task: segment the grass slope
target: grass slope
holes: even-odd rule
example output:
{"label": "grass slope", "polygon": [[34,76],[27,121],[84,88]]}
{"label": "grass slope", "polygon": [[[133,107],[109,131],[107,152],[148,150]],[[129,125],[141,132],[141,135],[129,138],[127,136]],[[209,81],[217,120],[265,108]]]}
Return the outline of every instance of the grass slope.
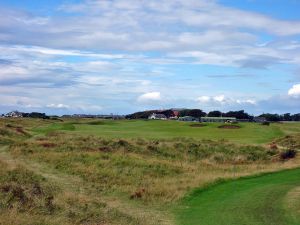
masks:
{"label": "grass slope", "polygon": [[178,224],[185,225],[262,225],[300,225],[300,204],[299,200],[300,174],[300,169],[295,169],[276,173],[273,173],[257,177],[244,178],[234,181],[222,183],[203,190],[196,191],[184,200],[184,205],[179,212],[178,219]]}

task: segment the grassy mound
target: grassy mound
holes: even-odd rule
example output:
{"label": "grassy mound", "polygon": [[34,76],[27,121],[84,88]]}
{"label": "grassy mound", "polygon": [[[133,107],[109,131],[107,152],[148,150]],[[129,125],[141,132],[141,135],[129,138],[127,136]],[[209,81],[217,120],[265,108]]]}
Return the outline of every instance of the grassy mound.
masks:
{"label": "grassy mound", "polygon": [[276,143],[279,145],[283,146],[297,150],[300,150],[300,134],[294,134],[292,135],[287,135],[281,138],[275,140],[275,144]]}

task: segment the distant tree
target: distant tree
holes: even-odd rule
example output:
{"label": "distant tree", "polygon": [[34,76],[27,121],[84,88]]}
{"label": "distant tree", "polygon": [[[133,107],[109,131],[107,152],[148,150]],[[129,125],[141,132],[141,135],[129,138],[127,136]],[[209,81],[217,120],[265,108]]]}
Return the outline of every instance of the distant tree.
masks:
{"label": "distant tree", "polygon": [[190,116],[198,118],[206,116],[206,113],[199,109],[192,109],[191,111],[190,109],[189,116]]}
{"label": "distant tree", "polygon": [[280,115],[276,114],[264,113],[266,114],[262,114],[258,117],[262,117],[266,118],[267,122],[268,121],[276,122],[281,120],[281,119]]}
{"label": "distant tree", "polygon": [[241,111],[230,111],[226,113],[223,114],[223,116],[230,117],[234,117],[238,119],[247,119],[251,120],[253,117],[251,116],[243,110],[239,110]]}
{"label": "distant tree", "polygon": [[163,110],[165,111],[161,111],[160,113],[165,115],[167,118],[174,117],[175,115],[174,116],[174,111],[172,110]]}
{"label": "distant tree", "polygon": [[281,116],[284,121],[291,121],[292,119],[292,117],[290,113],[286,113]]}
{"label": "distant tree", "polygon": [[294,121],[300,121],[300,113],[296,114],[295,114],[291,116],[291,120]]}
{"label": "distant tree", "polygon": [[207,116],[210,117],[221,117],[222,116],[222,112],[220,111],[212,111],[208,113]]}
{"label": "distant tree", "polygon": [[146,111],[138,112],[131,114],[127,115],[126,118],[129,119],[146,119],[152,114],[157,112],[157,110],[149,110],[151,111]]}
{"label": "distant tree", "polygon": [[51,118],[44,113],[34,112],[30,112],[32,113],[22,113],[22,116],[24,117],[35,118],[47,119]]}
{"label": "distant tree", "polygon": [[206,113],[199,109],[185,109],[183,110],[182,110],[179,112],[179,116],[182,117],[187,116],[191,116],[197,118],[203,117],[206,116]]}

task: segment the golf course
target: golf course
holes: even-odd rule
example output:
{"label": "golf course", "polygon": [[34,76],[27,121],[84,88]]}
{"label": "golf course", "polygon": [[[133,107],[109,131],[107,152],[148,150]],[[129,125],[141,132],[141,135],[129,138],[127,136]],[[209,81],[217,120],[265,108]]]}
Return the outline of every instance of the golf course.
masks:
{"label": "golf course", "polygon": [[289,225],[300,225],[300,158],[298,152],[300,148],[300,122],[263,124],[257,123],[240,123],[234,124],[147,120],[138,120],[56,119],[2,118],[0,122],[0,224],[41,225],[76,224],[173,225]]}

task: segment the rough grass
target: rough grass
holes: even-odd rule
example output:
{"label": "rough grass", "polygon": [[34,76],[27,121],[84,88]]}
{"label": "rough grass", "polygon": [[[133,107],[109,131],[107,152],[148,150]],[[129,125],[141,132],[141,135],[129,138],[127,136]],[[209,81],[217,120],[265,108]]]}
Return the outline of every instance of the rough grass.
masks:
{"label": "rough grass", "polygon": [[[78,193],[78,188],[74,187],[81,184],[73,181],[71,181],[72,187],[63,183],[57,181],[53,173],[47,180],[48,174],[36,174],[41,172],[34,169],[29,171],[24,165],[15,164],[10,165],[0,160],[0,165],[2,169],[0,172],[0,224],[18,224],[22,225],[27,224],[45,225],[76,224],[128,224],[135,225],[140,224],[140,221],[132,216],[108,206],[104,201],[97,196],[98,192],[94,192],[92,196],[90,192],[86,192],[82,189]],[[70,181],[65,180],[68,184]]]}
{"label": "rough grass", "polygon": [[[17,210],[17,208],[1,207],[0,224],[140,224],[173,224],[171,209],[178,205],[183,197],[192,190],[222,179],[234,178],[263,172],[276,171],[281,169],[298,167],[300,158],[296,155],[294,159],[280,160],[280,153],[298,141],[296,133],[300,124],[272,124],[268,127],[250,123],[240,124],[241,128],[237,130],[223,129],[218,128],[219,124],[208,124],[204,127],[190,127],[191,123],[171,121],[112,121],[81,119],[64,121],[21,119],[0,119],[0,127],[2,131],[0,138],[8,138],[10,142],[4,142],[8,146],[7,150],[0,152],[1,168],[9,168],[2,171],[5,178],[0,184],[10,184],[9,173],[31,174],[26,182],[22,180],[7,193],[12,193],[17,187],[21,187],[28,199],[32,199],[30,206],[21,204],[23,211]],[[36,182],[46,194],[37,198],[30,195]],[[49,195],[53,196],[53,211],[47,211],[46,202]],[[21,127],[26,134],[16,131],[16,127]],[[278,148],[272,148],[269,144],[275,139],[273,146],[278,144]]]}
{"label": "rough grass", "polygon": [[284,146],[288,148],[296,150],[300,150],[300,132],[299,134],[295,134],[287,135],[281,138],[276,139],[275,142],[279,145]]}
{"label": "rough grass", "polygon": [[113,194],[120,193],[129,196],[136,191],[142,188],[146,190],[141,199],[145,203],[166,202],[173,202],[183,196],[190,188],[198,186],[202,180],[232,175],[232,165],[236,165],[238,173],[242,174],[250,172],[249,168],[253,169],[253,165],[269,166],[271,162],[279,161],[279,151],[255,145],[245,145],[235,144],[225,141],[198,140],[185,138],[177,139],[150,140],[144,139],[114,139],[100,138],[96,136],[82,136],[74,134],[51,132],[47,136],[39,137],[10,145],[10,152],[16,157],[25,157],[38,162],[44,162],[60,172],[77,175],[96,187],[104,193]]}

